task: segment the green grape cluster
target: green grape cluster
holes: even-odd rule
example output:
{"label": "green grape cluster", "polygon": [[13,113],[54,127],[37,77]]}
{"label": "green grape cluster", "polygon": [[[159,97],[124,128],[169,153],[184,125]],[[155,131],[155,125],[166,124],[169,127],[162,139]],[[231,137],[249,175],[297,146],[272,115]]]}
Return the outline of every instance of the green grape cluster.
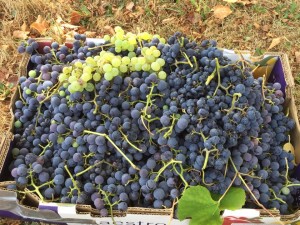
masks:
{"label": "green grape cluster", "polygon": [[[151,35],[145,32],[137,34],[130,33],[126,33],[119,27],[115,27],[116,34],[112,37],[104,36],[105,40],[110,40],[112,45],[115,49],[116,54],[103,49],[100,54],[95,56],[86,58],[85,62],[77,61],[73,65],[65,67],[59,77],[59,81],[63,83],[68,89],[70,93],[86,90],[90,92],[94,90],[94,84],[99,81],[102,77],[109,81],[119,75],[126,76],[127,73],[138,71],[146,71],[151,73],[156,72],[160,80],[161,79],[166,79],[167,74],[163,71],[163,67],[165,64],[165,60],[161,58],[160,59],[161,53],[155,46],[147,47],[143,47],[142,41],[148,41],[154,38],[159,38],[162,42],[166,41],[157,35]],[[136,51],[139,47],[140,52],[137,56]],[[123,55],[125,50],[128,55]],[[123,52],[123,54],[118,54],[119,52]]]}

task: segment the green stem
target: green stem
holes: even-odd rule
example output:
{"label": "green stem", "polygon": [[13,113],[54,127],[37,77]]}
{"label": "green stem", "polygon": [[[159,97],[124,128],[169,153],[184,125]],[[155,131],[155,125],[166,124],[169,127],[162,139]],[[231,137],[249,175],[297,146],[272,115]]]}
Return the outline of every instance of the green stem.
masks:
{"label": "green stem", "polygon": [[74,187],[78,192],[78,196],[80,193],[80,189],[79,189],[75,180],[69,170],[66,164],[64,167],[72,181]]}
{"label": "green stem", "polygon": [[171,160],[162,167],[157,173],[157,175],[155,179],[153,180],[157,182],[159,178],[159,177],[167,167],[173,164],[177,164],[176,163],[180,164],[182,163],[181,161],[177,161],[173,159]]}
{"label": "green stem", "polygon": [[173,168],[178,175],[180,177],[184,184],[184,190],[186,190],[186,189],[189,185],[185,179],[184,180],[183,174],[184,168],[183,170],[182,164],[179,164],[181,171],[181,172],[178,171],[175,165],[176,164],[173,164]]}
{"label": "green stem", "polygon": [[130,142],[126,135],[120,130],[119,130],[126,142],[132,147],[138,151],[141,152],[143,151]]}
{"label": "green stem", "polygon": [[97,136],[102,136],[106,138],[117,150],[128,162],[134,169],[139,170],[140,170],[137,166],[132,163],[131,161],[122,151],[111,139],[107,134],[100,133],[86,130],[82,131],[85,133],[99,135]]}

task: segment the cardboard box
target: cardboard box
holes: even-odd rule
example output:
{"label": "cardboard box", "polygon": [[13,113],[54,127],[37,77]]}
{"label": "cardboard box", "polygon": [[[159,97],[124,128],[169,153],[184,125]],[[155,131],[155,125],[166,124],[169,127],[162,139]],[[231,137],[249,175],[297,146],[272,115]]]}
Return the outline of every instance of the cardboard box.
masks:
{"label": "cardboard box", "polygon": [[[104,218],[100,218],[96,210],[90,206],[82,205],[55,203],[48,203],[40,202],[38,197],[33,194],[28,194],[22,199],[18,199],[18,194],[5,188],[10,183],[14,181],[5,181],[9,174],[8,165],[11,160],[10,151],[10,146],[13,136],[13,121],[11,121],[11,126],[10,130],[4,132],[0,137],[0,216],[5,217],[9,217],[18,219],[22,218],[24,219],[45,221],[59,223],[82,224],[96,224],[109,225],[114,223],[110,217]],[[255,76],[259,76],[266,73],[270,82],[280,82],[286,99],[286,106],[289,110],[289,114],[296,122],[296,126],[291,135],[291,142],[295,148],[296,162],[300,163],[300,128],[297,116],[297,111],[293,94],[294,83],[288,61],[287,55],[280,53],[266,53],[260,60],[269,56],[276,56],[274,63],[260,68],[260,72],[256,72]],[[130,207],[126,214],[114,211],[114,217],[117,225],[165,225],[169,224],[176,225],[189,225],[189,220],[180,221],[171,218],[172,213],[170,209],[154,209]],[[242,209],[234,211],[226,210],[223,215],[224,221],[223,225],[232,224],[281,224],[280,220],[285,221],[291,221],[295,222],[300,219],[300,211],[294,214],[286,216],[281,216],[277,210],[270,210],[266,212],[262,210],[254,209]],[[235,52],[230,50],[224,50],[224,55],[235,61],[241,59],[239,54],[241,53],[244,60],[253,60],[249,52]],[[29,59],[28,55],[24,55],[20,68],[20,76],[27,76],[27,72]],[[18,90],[12,99],[11,110],[13,114],[14,101],[18,98]],[[48,45],[49,41],[38,41],[43,45]],[[273,216],[270,216],[270,211]]]}

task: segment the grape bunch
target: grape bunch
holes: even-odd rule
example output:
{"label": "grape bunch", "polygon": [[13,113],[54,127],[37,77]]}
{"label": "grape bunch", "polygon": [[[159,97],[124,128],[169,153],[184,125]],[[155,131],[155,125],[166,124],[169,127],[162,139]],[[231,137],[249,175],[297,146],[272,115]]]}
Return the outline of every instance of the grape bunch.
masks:
{"label": "grape bunch", "polygon": [[76,34],[72,49],[55,43],[43,48],[44,53],[35,52],[31,57],[32,70],[28,72],[28,77],[20,77],[20,99],[15,102],[15,132],[12,152],[14,159],[9,168],[16,184],[9,187],[16,189],[21,193],[28,192],[37,194],[43,201],[54,201],[66,203],[88,204],[99,210],[101,216],[107,216],[114,209],[126,211],[128,207],[171,208],[185,190],[190,186],[203,185],[213,193],[222,194],[231,186],[241,187],[248,191],[247,207],[256,207],[257,201],[268,208],[277,208],[283,213],[288,213],[293,210],[292,203],[300,185],[298,180],[290,176],[294,168],[294,154],[284,151],[283,144],[290,142],[289,133],[296,123],[287,116],[283,108],[284,94],[279,83],[270,84],[263,78],[254,79],[250,68],[245,67],[245,62],[231,62],[216,45],[215,41],[204,40],[200,44],[189,40],[182,34],[177,32],[166,41],[158,36],[143,33],[135,35],[117,28],[114,37],[104,36],[105,43],[99,44],[89,41],[84,35]]}

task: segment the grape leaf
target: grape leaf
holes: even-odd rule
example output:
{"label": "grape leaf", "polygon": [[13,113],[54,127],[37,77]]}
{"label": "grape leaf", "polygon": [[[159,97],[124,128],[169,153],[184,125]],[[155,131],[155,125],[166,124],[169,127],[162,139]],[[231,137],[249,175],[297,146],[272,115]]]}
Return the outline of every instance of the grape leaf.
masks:
{"label": "grape leaf", "polygon": [[222,220],[220,215],[220,211],[218,207],[218,203],[212,199],[210,193],[207,188],[200,186],[194,186],[184,190],[183,194],[178,203],[178,217],[181,221],[187,218],[191,218],[189,225],[209,224],[212,225],[222,225]]}
{"label": "grape leaf", "polygon": [[[231,187],[222,199],[219,206],[219,209],[222,210],[228,209],[229,210],[236,210],[242,208],[242,207],[245,203],[246,197],[245,190],[241,188],[233,187]],[[212,198],[217,201],[221,198],[222,195],[216,194],[212,194]]]}

